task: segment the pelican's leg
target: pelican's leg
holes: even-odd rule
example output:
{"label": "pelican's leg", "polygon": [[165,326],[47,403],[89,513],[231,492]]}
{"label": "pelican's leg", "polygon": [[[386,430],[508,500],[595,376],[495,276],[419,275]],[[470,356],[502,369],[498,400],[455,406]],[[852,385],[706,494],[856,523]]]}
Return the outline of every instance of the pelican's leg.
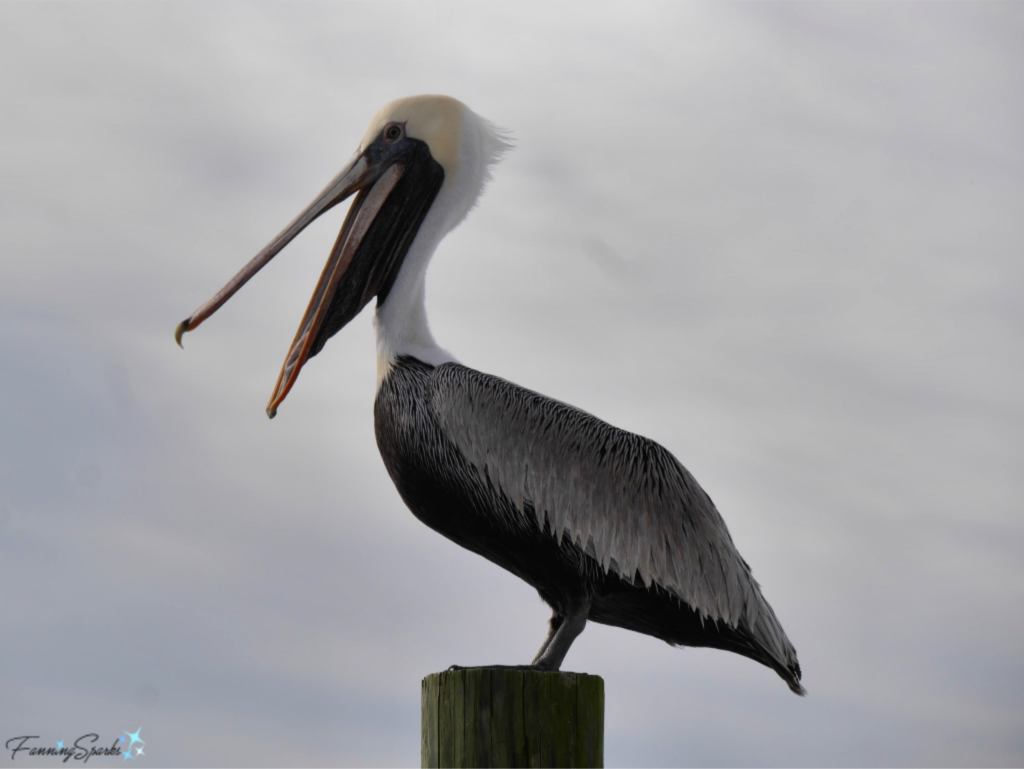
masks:
{"label": "pelican's leg", "polygon": [[590,608],[591,601],[588,595],[579,603],[571,607],[565,615],[553,615],[551,622],[551,631],[541,650],[531,663],[530,667],[537,670],[558,671],[571,645],[585,627]]}
{"label": "pelican's leg", "polygon": [[449,671],[488,668],[541,671],[558,671],[572,643],[583,630],[586,624],[591,602],[587,596],[574,606],[564,615],[554,612],[550,621],[549,633],[537,655],[529,665],[491,665],[466,667],[457,665],[448,667]]}
{"label": "pelican's leg", "polygon": [[565,617],[556,611],[553,611],[549,624],[549,630],[545,639],[533,660],[533,664],[536,664],[548,647],[564,621]]}

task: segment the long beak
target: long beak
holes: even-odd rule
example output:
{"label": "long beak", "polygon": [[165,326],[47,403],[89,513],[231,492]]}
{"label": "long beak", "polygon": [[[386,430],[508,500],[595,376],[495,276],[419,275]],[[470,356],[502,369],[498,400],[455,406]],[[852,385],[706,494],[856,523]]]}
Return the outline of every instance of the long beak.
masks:
{"label": "long beak", "polygon": [[292,387],[302,367],[308,359],[313,344],[322,326],[339,284],[369,228],[404,171],[402,165],[397,162],[388,168],[368,192],[361,192],[354,202],[325,267],[281,371],[272,397],[266,409],[267,415],[272,419],[276,414],[278,405],[282,402]]}
{"label": "long beak", "polygon": [[342,277],[375,218],[405,170],[401,163],[393,163],[382,172],[372,167],[362,155],[356,155],[307,208],[260,252],[213,297],[179,325],[174,334],[180,347],[183,334],[197,327],[220,307],[295,237],[319,216],[357,191],[359,195],[355,199],[325,267],[285,361],[267,410],[268,417],[272,418],[293,385],[302,367],[310,356],[312,346],[323,324]]}
{"label": "long beak", "polygon": [[261,251],[254,257],[216,294],[177,326],[174,338],[180,347],[184,333],[194,330],[218,309],[304,229],[322,214],[345,199],[368,183],[371,169],[365,158],[357,153],[308,207],[304,210]]}

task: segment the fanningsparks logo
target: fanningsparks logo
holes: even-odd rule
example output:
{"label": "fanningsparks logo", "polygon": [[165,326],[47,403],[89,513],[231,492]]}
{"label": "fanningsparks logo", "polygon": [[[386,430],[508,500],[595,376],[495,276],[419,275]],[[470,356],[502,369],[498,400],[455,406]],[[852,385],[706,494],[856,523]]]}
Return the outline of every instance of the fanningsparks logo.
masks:
{"label": "fanningsparks logo", "polygon": [[11,751],[12,760],[18,759],[19,753],[24,752],[30,757],[55,757],[62,758],[64,763],[72,759],[85,763],[91,758],[99,756],[109,757],[121,755],[121,763],[145,756],[144,748],[147,743],[140,737],[141,727],[133,733],[125,731],[122,736],[115,738],[110,747],[98,747],[99,735],[95,733],[87,733],[68,745],[62,740],[54,740],[55,747],[42,744],[37,745],[32,742],[41,738],[37,735],[29,735],[11,738],[5,744],[6,749]]}

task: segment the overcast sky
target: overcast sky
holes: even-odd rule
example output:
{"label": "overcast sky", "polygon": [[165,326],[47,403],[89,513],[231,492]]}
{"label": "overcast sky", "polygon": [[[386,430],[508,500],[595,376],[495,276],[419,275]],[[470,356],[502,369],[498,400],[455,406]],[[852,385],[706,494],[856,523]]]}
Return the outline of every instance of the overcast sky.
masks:
{"label": "overcast sky", "polygon": [[0,738],[40,734],[39,745],[142,728],[148,766],[418,764],[420,678],[451,664],[526,663],[543,639],[548,611],[528,585],[423,527],[403,506],[376,452],[371,418],[377,365],[368,309],[312,360],[273,423],[262,411],[345,211],[325,215],[178,350],[172,331],[304,206],[351,154],[373,113],[391,98],[447,92],[513,133],[517,144],[472,216],[443,243],[428,278],[428,309],[436,338],[465,364],[505,377],[659,441],[683,461],[715,500],[799,653],[810,697],[797,699],[770,670],[727,652],[670,648],[654,639],[590,623],[564,665],[605,677],[608,765],[1019,765],[1024,763],[1024,404],[1024,47],[1024,3],[892,4],[467,5],[6,3],[0,5],[0,628]]}

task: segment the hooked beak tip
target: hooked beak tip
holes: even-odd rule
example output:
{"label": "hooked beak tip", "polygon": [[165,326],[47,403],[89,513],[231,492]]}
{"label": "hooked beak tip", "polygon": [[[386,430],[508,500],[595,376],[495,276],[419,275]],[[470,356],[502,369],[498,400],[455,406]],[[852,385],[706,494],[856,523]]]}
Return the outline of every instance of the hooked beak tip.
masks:
{"label": "hooked beak tip", "polygon": [[182,339],[184,334],[190,330],[189,325],[191,317],[181,322],[175,329],[175,340],[179,347],[183,348]]}

